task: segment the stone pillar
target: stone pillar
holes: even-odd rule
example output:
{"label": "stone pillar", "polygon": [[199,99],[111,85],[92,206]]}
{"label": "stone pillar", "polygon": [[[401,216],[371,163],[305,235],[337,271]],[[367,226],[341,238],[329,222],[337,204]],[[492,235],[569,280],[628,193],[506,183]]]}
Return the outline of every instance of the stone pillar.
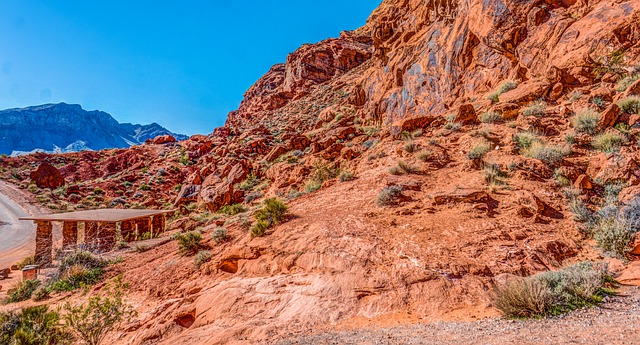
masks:
{"label": "stone pillar", "polygon": [[147,218],[143,218],[137,219],[134,221],[136,222],[138,235],[142,238],[143,237],[145,233],[149,232],[150,234],[151,230],[151,219],[152,218],[148,217]]}
{"label": "stone pillar", "polygon": [[120,232],[123,239],[124,240],[128,242],[134,241],[136,236],[135,231],[135,222],[132,220],[127,220],[129,221],[124,221],[120,223]]}
{"label": "stone pillar", "polygon": [[37,228],[36,229],[36,246],[34,259],[35,259],[36,264],[41,266],[44,265],[52,263],[52,250],[53,244],[52,231],[53,229],[51,221],[36,221]]}
{"label": "stone pillar", "polygon": [[99,251],[108,251],[112,250],[115,244],[116,240],[116,223],[101,223],[99,229]]}
{"label": "stone pillar", "polygon": [[78,222],[63,222],[63,239],[62,246],[63,250],[72,249],[77,244],[78,238]]}
{"label": "stone pillar", "polygon": [[159,215],[154,215],[152,219],[152,232],[157,235],[158,235],[164,232],[165,228],[165,218],[164,214],[157,214]]}
{"label": "stone pillar", "polygon": [[98,246],[98,224],[95,222],[85,222],[85,246],[90,250],[96,250]]}

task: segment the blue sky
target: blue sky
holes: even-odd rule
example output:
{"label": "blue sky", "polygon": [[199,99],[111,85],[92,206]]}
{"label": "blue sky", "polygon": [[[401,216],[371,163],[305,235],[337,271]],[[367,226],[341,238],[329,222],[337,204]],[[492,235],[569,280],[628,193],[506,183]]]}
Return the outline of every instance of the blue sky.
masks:
{"label": "blue sky", "polygon": [[284,62],[288,54],[304,43],[313,43],[329,37],[337,37],[342,30],[351,30],[363,25],[371,12],[381,0],[265,1],[160,1],[122,1],[20,0],[3,2],[0,23],[0,109],[60,102],[81,104],[87,110],[99,109],[108,112],[121,122],[146,123],[157,122],[173,131],[187,134],[208,133],[224,123],[228,112],[237,108],[245,91],[275,63]]}

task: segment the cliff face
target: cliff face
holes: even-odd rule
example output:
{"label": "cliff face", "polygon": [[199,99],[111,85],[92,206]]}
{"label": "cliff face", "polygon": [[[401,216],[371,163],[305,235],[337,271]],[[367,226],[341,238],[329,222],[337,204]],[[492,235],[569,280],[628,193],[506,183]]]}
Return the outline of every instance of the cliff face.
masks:
{"label": "cliff face", "polygon": [[[626,62],[638,55],[640,35],[638,5],[636,1],[520,0],[444,0],[410,1],[385,0],[374,12],[364,27],[351,33],[344,33],[340,38],[302,47],[288,57],[286,64],[276,66],[248,91],[239,110],[229,115],[229,125],[237,127],[247,126],[273,118],[272,114],[291,102],[309,95],[308,102],[322,98],[327,86],[319,89],[318,84],[330,81],[329,85],[349,95],[348,102],[338,102],[355,107],[357,117],[387,125],[406,117],[445,114],[464,102],[486,103],[485,95],[505,80],[518,80],[537,97],[548,95],[553,88],[569,90],[594,82],[597,68],[614,52],[626,51]],[[531,101],[531,97],[514,97],[520,103]]]}
{"label": "cliff face", "polygon": [[[148,125],[120,124],[109,114],[99,111],[86,111],[78,105],[71,105],[60,103],[0,111],[0,153],[10,154],[22,154],[36,150],[55,152],[69,152],[85,150],[99,150],[107,148],[122,148],[143,143],[146,140],[161,135],[172,133],[155,123]],[[179,139],[187,138],[178,135]]]}

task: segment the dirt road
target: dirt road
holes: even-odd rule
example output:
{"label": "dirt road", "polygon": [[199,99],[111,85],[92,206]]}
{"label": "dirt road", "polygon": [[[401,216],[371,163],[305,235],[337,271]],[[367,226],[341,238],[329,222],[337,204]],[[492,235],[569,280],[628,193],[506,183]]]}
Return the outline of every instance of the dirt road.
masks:
{"label": "dirt road", "polygon": [[29,221],[22,221],[17,218],[28,215],[27,211],[21,206],[8,197],[5,193],[6,184],[3,183],[3,188],[0,188],[0,269],[8,267],[26,256],[30,255],[34,249],[35,229],[33,222]]}

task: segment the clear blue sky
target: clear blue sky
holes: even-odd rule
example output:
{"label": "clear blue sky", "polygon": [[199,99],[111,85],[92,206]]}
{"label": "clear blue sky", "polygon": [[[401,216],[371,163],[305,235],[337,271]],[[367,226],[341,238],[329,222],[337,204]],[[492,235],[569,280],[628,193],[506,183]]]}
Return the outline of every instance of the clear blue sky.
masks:
{"label": "clear blue sky", "polygon": [[224,123],[228,112],[237,108],[245,91],[274,64],[285,61],[286,55],[304,43],[312,43],[331,37],[337,37],[342,30],[352,30],[362,25],[381,0],[268,1],[192,1],[155,1],[18,0],[3,1],[0,16],[0,109],[59,102],[76,103],[89,110],[99,109],[108,112],[121,122],[146,123],[157,122],[173,131],[187,134],[208,133]]}

